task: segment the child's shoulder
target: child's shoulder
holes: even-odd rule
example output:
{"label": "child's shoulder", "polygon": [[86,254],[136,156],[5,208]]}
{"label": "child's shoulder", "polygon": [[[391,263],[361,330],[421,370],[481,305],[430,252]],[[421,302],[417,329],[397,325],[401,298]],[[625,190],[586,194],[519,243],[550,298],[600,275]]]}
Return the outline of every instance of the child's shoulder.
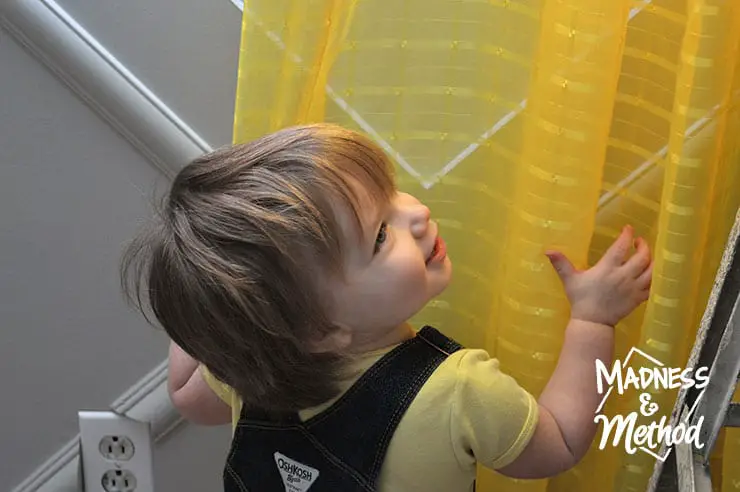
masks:
{"label": "child's shoulder", "polygon": [[523,390],[515,380],[501,369],[499,360],[483,349],[463,348],[450,354],[430,377],[425,387],[453,390],[465,396],[469,392],[500,393],[510,392],[521,393]]}
{"label": "child's shoulder", "polygon": [[538,405],[535,398],[512,377],[501,370],[500,362],[483,349],[460,349],[450,355],[429,378],[408,410],[409,421],[418,420],[416,426],[425,421],[428,427],[433,419],[435,425],[448,428],[452,445],[459,460],[471,459],[491,468],[498,468],[510,463],[524,448],[533,434],[538,420]]}

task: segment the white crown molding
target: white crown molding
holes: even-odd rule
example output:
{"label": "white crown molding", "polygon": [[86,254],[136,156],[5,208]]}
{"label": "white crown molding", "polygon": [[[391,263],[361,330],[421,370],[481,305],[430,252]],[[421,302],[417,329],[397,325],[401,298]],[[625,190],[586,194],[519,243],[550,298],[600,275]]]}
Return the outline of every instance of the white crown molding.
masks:
{"label": "white crown molding", "polygon": [[33,472],[22,482],[15,487],[11,492],[82,492],[82,478],[79,466],[79,436],[76,436],[54,454]]}
{"label": "white crown molding", "polygon": [[88,105],[166,175],[171,176],[188,161],[211,149],[209,145],[59,5],[53,0],[1,0],[0,5],[0,25],[33,55],[54,73]]}
{"label": "white crown molding", "polygon": [[[188,161],[210,150],[211,146],[199,136],[134,75],[53,0],[0,0],[0,25],[34,56],[50,70],[105,121],[118,132],[164,174],[171,177]],[[157,442],[183,422],[167,395],[167,364],[165,360],[111,404],[112,410],[127,417],[150,424],[154,441]],[[40,466],[25,480],[10,492],[82,492],[79,453],[79,436],[76,436]]]}

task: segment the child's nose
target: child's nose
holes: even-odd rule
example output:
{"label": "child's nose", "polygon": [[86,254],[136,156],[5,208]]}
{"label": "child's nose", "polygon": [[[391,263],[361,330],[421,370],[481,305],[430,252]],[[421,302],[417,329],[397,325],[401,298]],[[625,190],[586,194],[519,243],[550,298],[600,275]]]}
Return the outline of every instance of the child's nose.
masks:
{"label": "child's nose", "polygon": [[417,204],[412,206],[410,211],[411,219],[411,231],[415,238],[421,238],[426,235],[430,218],[430,209],[422,204]]}

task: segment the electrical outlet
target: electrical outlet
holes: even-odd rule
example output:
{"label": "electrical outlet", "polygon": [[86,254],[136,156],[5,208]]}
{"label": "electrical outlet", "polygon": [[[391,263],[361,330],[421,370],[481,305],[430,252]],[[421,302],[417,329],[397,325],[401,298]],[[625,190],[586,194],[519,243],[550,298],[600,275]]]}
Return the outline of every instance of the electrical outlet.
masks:
{"label": "electrical outlet", "polygon": [[134,492],[137,488],[137,483],[136,476],[130,471],[117,469],[115,470],[108,470],[103,476],[101,482],[103,489],[107,492]]}
{"label": "electrical outlet", "polygon": [[113,461],[129,461],[134,454],[135,447],[131,439],[126,436],[110,435],[111,436],[106,436],[100,441],[99,450],[102,456],[107,459]]}
{"label": "electrical outlet", "polygon": [[84,492],[154,492],[151,431],[149,425],[109,411],[78,411],[79,421],[84,488]]}

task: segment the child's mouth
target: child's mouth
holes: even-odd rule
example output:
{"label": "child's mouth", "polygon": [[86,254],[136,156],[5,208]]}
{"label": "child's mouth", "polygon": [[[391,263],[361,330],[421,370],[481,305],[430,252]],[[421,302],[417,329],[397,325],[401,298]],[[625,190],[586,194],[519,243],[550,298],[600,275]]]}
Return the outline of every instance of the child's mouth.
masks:
{"label": "child's mouth", "polygon": [[433,249],[430,255],[426,260],[426,264],[429,264],[433,262],[437,262],[443,260],[446,256],[446,246],[445,242],[440,238],[442,237],[437,236],[434,245]]}

